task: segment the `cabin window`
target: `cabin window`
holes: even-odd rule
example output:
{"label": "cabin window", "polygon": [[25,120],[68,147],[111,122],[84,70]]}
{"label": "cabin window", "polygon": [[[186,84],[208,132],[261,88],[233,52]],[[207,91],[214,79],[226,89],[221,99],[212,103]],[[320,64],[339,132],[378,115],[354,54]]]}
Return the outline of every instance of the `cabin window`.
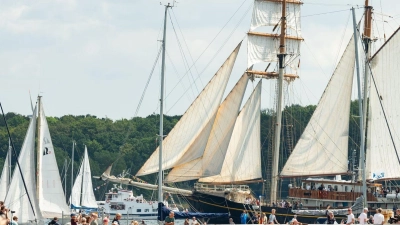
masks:
{"label": "cabin window", "polygon": [[338,191],[338,186],[336,184],[334,187],[334,191]]}
{"label": "cabin window", "polygon": [[123,204],[114,204],[110,205],[111,210],[125,210],[125,205]]}
{"label": "cabin window", "polygon": [[377,208],[381,207],[381,204],[379,203],[377,203]]}
{"label": "cabin window", "polygon": [[141,212],[141,209],[137,209],[137,212]]}
{"label": "cabin window", "polygon": [[312,182],[311,185],[311,190],[316,190],[316,187],[314,182]]}
{"label": "cabin window", "polygon": [[308,204],[308,199],[305,199],[305,203]]}
{"label": "cabin window", "polygon": [[144,212],[149,212],[149,209],[145,209]]}
{"label": "cabin window", "polygon": [[154,209],[151,211],[155,212],[158,212],[158,209]]}
{"label": "cabin window", "polygon": [[344,191],[347,192],[348,192],[348,186],[344,186]]}

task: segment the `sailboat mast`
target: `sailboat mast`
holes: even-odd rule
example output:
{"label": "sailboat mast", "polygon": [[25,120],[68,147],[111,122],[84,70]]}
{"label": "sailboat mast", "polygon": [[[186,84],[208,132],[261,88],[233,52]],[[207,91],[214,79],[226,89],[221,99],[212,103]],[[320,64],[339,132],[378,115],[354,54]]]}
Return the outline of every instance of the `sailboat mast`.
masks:
{"label": "sailboat mast", "polygon": [[364,128],[364,117],[362,103],[361,98],[362,100],[361,85],[360,69],[359,65],[358,44],[358,35],[356,19],[355,13],[355,9],[353,8],[352,7],[353,21],[354,37],[355,47],[356,65],[358,93],[358,97],[359,99],[358,103],[359,107],[360,125],[360,138],[361,136],[360,152],[361,168],[358,169],[360,169],[362,174],[363,190],[362,190],[364,198],[363,200],[363,204],[364,208],[366,206],[366,202],[367,196],[366,192],[365,167],[365,151],[364,153],[365,145],[365,136],[363,132],[365,131]]}
{"label": "sailboat mast", "polygon": [[[365,0],[365,10],[364,31],[363,40],[366,58],[365,59],[364,84],[363,91],[364,89],[363,98],[363,122],[364,127],[362,135],[364,137],[363,142],[364,140],[364,147],[367,133],[366,131],[367,123],[367,111],[368,99],[369,67],[369,62],[371,54],[370,48],[371,44],[372,20],[372,6],[369,6],[369,1]],[[365,147],[360,151],[360,168],[362,172],[363,192],[364,197],[365,195],[364,202],[364,206],[367,207],[367,199],[366,192],[367,194],[366,180],[365,159],[366,161],[365,152]]]}
{"label": "sailboat mast", "polygon": [[38,205],[40,201],[39,195],[40,197],[40,192],[39,194],[41,181],[40,178],[41,178],[39,174],[41,163],[40,165],[41,159],[41,152],[40,148],[41,144],[41,137],[40,133],[41,121],[41,97],[43,96],[38,96],[38,110],[37,129],[37,158],[36,179],[36,193],[38,197]]}
{"label": "sailboat mast", "polygon": [[9,165],[8,163],[9,168],[8,181],[7,188],[8,190],[10,183],[11,185],[12,173],[12,165],[11,167],[12,159],[12,153],[11,140],[9,137],[9,143],[8,154],[8,158],[9,162],[8,160]]}
{"label": "sailboat mast", "polygon": [[285,68],[285,58],[286,54],[285,43],[286,21],[286,0],[282,0],[282,11],[281,24],[280,47],[279,45],[280,50],[277,56],[279,61],[279,66],[278,89],[278,101],[276,111],[276,116],[275,139],[273,156],[272,169],[271,198],[271,202],[276,202],[277,198],[278,176],[279,155],[280,143],[280,136],[282,124],[282,113],[283,91],[283,79]]}
{"label": "sailboat mast", "polygon": [[70,197],[71,195],[70,200],[71,198],[70,204],[74,203],[71,201],[73,201],[72,194],[74,178],[73,172],[74,158],[74,150],[75,142],[73,141],[72,151],[71,160],[71,190]]}
{"label": "sailboat mast", "polygon": [[162,51],[162,63],[161,72],[160,103],[160,117],[159,144],[159,171],[158,176],[159,174],[158,185],[158,197],[159,203],[163,202],[162,186],[163,182],[162,160],[162,155],[163,133],[163,111],[164,103],[163,105],[164,95],[164,85],[165,67],[165,63],[166,41],[166,23],[168,11],[168,8],[171,7],[169,3],[165,6],[164,28],[163,32]]}

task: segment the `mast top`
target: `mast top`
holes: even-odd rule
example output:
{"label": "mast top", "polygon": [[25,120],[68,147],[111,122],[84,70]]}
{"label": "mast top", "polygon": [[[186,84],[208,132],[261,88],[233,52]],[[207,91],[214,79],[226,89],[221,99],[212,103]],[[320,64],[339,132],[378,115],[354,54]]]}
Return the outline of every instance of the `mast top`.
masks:
{"label": "mast top", "polygon": [[371,6],[369,6],[369,0],[365,0],[365,14],[364,27],[364,31],[363,38],[371,40],[371,36],[372,18],[372,11],[373,7]]}

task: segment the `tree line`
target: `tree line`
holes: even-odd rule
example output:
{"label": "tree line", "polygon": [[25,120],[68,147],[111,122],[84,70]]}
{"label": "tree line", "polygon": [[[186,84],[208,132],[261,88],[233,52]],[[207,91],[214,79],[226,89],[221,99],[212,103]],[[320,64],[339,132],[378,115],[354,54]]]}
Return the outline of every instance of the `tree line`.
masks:
{"label": "tree line", "polygon": [[[85,145],[87,146],[90,162],[92,176],[100,176],[109,165],[113,164],[113,175],[117,175],[125,171],[132,175],[136,173],[158,146],[159,115],[154,114],[146,117],[136,117],[129,119],[112,120],[107,118],[98,118],[93,115],[67,115],[60,117],[47,117],[47,119],[59,169],[62,179],[67,182],[67,195],[69,197],[71,174],[72,141],[76,142],[75,152],[73,161],[75,174],[78,170],[82,159]],[[295,144],[303,131],[316,106],[307,106],[293,105],[285,108],[283,115],[282,142],[281,151],[280,168],[290,153],[286,150],[291,146],[288,140]],[[262,168],[264,178],[268,179],[270,175],[268,171],[271,156],[270,151],[272,145],[275,115],[273,110],[262,110],[261,117]],[[5,115],[16,150],[20,151],[29,123],[30,117],[14,113],[9,113]],[[0,119],[0,168],[3,168],[4,161],[8,150],[8,136],[4,121]],[[96,199],[104,200],[104,191],[110,189],[111,185],[93,178],[93,186],[95,190]],[[164,116],[164,133],[167,134],[179,120],[181,115],[174,116]],[[141,190],[132,187],[136,194],[143,194],[147,197],[155,196],[151,191]],[[156,183],[157,175],[149,175],[141,179],[151,183]],[[191,181],[178,184],[183,188],[190,188],[195,181]],[[351,118],[350,131],[355,130],[358,122]],[[357,102],[352,102],[352,114],[356,114],[358,110]],[[255,184],[253,188],[261,193],[263,184]],[[68,169],[65,178],[63,174],[65,161],[69,163]],[[350,134],[352,140],[358,141],[358,133]],[[349,142],[349,145],[355,145],[356,143]],[[284,137],[290,135],[289,139]],[[355,148],[352,146],[348,149]]]}

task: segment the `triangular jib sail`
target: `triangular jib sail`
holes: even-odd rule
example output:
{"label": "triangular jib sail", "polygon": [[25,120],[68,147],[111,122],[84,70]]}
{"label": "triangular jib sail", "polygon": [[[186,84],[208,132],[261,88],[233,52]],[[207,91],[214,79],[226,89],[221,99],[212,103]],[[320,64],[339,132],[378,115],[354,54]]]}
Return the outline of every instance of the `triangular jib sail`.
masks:
{"label": "triangular jib sail", "polygon": [[352,86],[355,61],[355,49],[353,37],[346,48],[328,84],[312,116],[303,133],[286,163],[280,175],[284,177],[313,176],[317,176],[343,174],[347,173],[348,149],[349,118]]}
{"label": "triangular jib sail", "polygon": [[38,196],[40,209],[44,217],[49,218],[57,216],[58,217],[62,216],[62,212],[69,212],[69,209],[66,203],[65,198],[64,192],[61,184],[61,180],[58,168],[54,149],[51,138],[47,121],[43,109],[43,105],[40,101],[40,96],[39,99],[39,120],[38,153],[38,166],[37,170],[38,174]]}
{"label": "triangular jib sail", "polygon": [[260,137],[261,89],[261,80],[254,90],[252,94],[244,106],[236,120],[231,139],[223,162],[222,169],[219,175],[202,178],[198,181],[202,182],[233,183],[243,181],[253,180],[261,177],[261,156]]}
{"label": "triangular jib sail", "polygon": [[[10,208],[16,211],[14,215],[18,217],[20,223],[25,223],[29,221],[40,220],[42,217],[41,213],[36,196],[35,167],[34,157],[36,126],[36,107],[35,107],[21,150],[18,159],[20,165],[21,173],[18,167],[15,167],[10,185],[9,190],[13,190],[7,194],[5,201],[5,205]],[[25,190],[21,174],[23,175],[27,189]],[[32,203],[34,212],[33,213],[32,208],[28,198],[28,194]]]}
{"label": "triangular jib sail", "polygon": [[[398,92],[400,85],[399,73],[400,69],[400,62],[399,58],[400,52],[400,34],[398,29],[389,40],[385,44],[374,56],[371,60],[372,72],[377,89],[379,92],[379,97],[376,91],[374,84],[371,84],[369,103],[370,108],[368,122],[366,173],[367,179],[400,179],[400,165],[394,146],[396,146],[398,155],[400,156],[400,114],[400,105],[398,102]],[[390,128],[393,138],[393,143],[389,132]],[[386,119],[388,120],[389,127],[387,126]],[[383,109],[380,104],[382,101]],[[385,112],[386,118],[384,116]]]}
{"label": "triangular jib sail", "polygon": [[[216,113],[220,104],[228,81],[235,61],[240,47],[240,44],[239,44],[211,80],[184,114],[180,120],[170,132],[163,142],[163,150],[162,154],[163,162],[162,168],[165,170],[173,167],[178,163],[182,164],[183,163],[188,162],[201,156],[208,139]],[[159,162],[159,150],[158,147],[155,151],[142,167],[137,174],[139,176],[158,172]]]}
{"label": "triangular jib sail", "polygon": [[187,163],[175,166],[169,173],[165,181],[168,182],[176,182],[197,179],[204,176],[216,175],[220,173],[223,161],[225,157],[228,146],[237,116],[239,111],[249,78],[245,72],[232,90],[221,104],[216,114],[215,120],[202,156]]}

